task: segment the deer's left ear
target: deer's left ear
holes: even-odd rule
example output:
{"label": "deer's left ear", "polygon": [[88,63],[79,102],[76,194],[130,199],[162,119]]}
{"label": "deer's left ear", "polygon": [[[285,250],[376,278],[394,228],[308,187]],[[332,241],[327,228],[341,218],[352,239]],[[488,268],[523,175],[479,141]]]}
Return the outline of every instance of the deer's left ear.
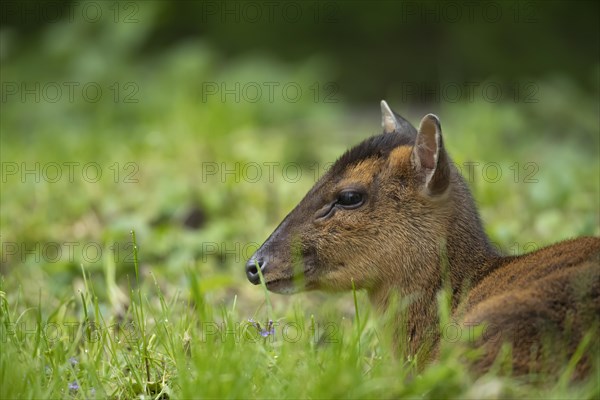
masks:
{"label": "deer's left ear", "polygon": [[449,186],[450,180],[450,168],[448,156],[443,146],[441,127],[438,117],[432,114],[428,114],[421,120],[415,144],[412,153],[411,161],[414,167],[423,178],[423,184],[427,194],[435,196],[443,194]]}

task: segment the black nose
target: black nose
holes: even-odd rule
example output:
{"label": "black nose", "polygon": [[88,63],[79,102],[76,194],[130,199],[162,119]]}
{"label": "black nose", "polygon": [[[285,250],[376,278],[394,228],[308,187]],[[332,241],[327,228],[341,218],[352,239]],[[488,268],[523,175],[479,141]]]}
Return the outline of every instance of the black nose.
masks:
{"label": "black nose", "polygon": [[266,261],[262,258],[256,258],[252,257],[246,264],[246,273],[249,281],[255,285],[260,283],[260,278],[258,268],[260,268],[260,271],[263,272],[266,266]]}

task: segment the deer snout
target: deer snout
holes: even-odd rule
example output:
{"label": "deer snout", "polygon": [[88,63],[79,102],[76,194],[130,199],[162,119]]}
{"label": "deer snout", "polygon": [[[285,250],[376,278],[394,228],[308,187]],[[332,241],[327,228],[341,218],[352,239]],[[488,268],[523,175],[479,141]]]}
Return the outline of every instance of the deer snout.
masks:
{"label": "deer snout", "polygon": [[263,274],[266,267],[266,260],[262,257],[252,256],[246,264],[246,273],[248,280],[252,283],[256,285],[260,283],[259,268]]}

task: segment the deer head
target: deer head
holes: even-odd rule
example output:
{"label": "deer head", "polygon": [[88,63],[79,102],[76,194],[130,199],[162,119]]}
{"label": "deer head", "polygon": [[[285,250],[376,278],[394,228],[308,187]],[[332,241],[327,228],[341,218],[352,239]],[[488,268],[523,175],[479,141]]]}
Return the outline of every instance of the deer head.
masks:
{"label": "deer head", "polygon": [[420,281],[426,281],[430,271],[439,265],[439,243],[445,239],[452,216],[452,176],[457,174],[444,149],[439,119],[433,114],[425,115],[417,129],[390,109],[386,102],[381,101],[383,133],[369,138],[343,154],[288,215],[246,264],[247,278],[254,284],[260,283],[258,269],[262,272],[267,288],[277,293],[291,293],[303,290],[321,289],[334,291],[351,289],[353,281],[357,289],[373,290],[391,280],[400,282],[400,286],[410,287]]}

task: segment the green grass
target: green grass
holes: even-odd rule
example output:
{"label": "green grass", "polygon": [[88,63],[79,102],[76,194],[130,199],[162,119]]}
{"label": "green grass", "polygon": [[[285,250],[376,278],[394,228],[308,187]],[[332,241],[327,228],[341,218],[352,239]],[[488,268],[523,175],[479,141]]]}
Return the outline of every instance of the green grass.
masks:
{"label": "green grass", "polygon": [[[189,42],[158,56],[134,61],[122,55],[134,50],[141,25],[124,27],[125,33],[107,27],[95,29],[57,24],[49,28],[47,44],[2,61],[3,79],[18,81],[95,81],[105,88],[116,82],[135,82],[139,88],[138,103],[115,102],[106,95],[98,103],[60,101],[56,103],[9,101],[2,104],[0,157],[3,164],[39,168],[35,175],[3,175],[1,196],[0,389],[1,398],[224,398],[599,398],[598,379],[572,385],[563,379],[534,384],[493,373],[477,379],[466,372],[458,346],[445,345],[439,361],[421,370],[415,361],[392,356],[390,335],[362,292],[339,294],[306,293],[288,297],[270,293],[271,311],[262,290],[248,283],[243,270],[246,259],[308,190],[327,165],[350,146],[379,131],[378,98],[369,108],[354,109],[341,96],[338,103],[314,102],[309,96],[298,102],[223,102],[218,99],[200,100],[203,81],[264,81],[297,82],[304,88],[331,80],[324,60],[311,60],[292,66],[256,56],[223,62],[217,50],[202,42]],[[473,102],[437,105],[447,147],[455,162],[499,163],[503,176],[494,182],[478,168],[470,182],[491,239],[506,253],[521,252],[575,236],[600,234],[597,100],[550,76],[540,82],[539,104]],[[206,165],[242,166],[252,162],[263,166],[263,176],[255,182],[244,178],[241,169],[223,179],[201,174]],[[74,179],[35,179],[47,165],[79,162]],[[434,110],[403,109],[390,94],[387,99],[391,106],[417,123],[421,115]],[[82,166],[95,162],[104,173],[98,181],[81,176]],[[283,165],[294,162],[303,169],[299,180],[283,179]],[[249,319],[259,322],[263,330],[272,318],[276,333],[263,338]],[[271,182],[263,162],[279,162]],[[184,223],[193,215],[200,215],[198,224]]]}
{"label": "green grass", "polygon": [[[274,304],[275,331],[264,337],[240,307],[236,296],[218,306],[209,305],[195,273],[188,274],[188,287],[168,300],[152,275],[141,283],[135,276],[127,298],[128,310],[119,316],[103,311],[93,284],[83,270],[84,289],[62,303],[48,315],[43,315],[43,303],[18,313],[23,295],[17,294],[14,306],[9,305],[5,295],[6,285],[2,283],[2,309],[0,331],[3,342],[2,367],[2,398],[131,398],[144,396],[150,398],[379,398],[383,397],[438,398],[595,398],[598,394],[597,380],[591,380],[584,384],[569,385],[568,379],[534,385],[492,373],[476,379],[466,372],[459,348],[451,343],[444,343],[439,361],[419,373],[412,362],[395,358],[390,353],[391,341],[386,331],[359,301],[355,302],[356,319],[352,321],[324,310],[318,315],[308,315],[299,302],[290,308]],[[264,322],[268,313],[263,309],[253,316],[257,321]],[[450,322],[448,310],[441,313],[441,324]],[[360,323],[359,312],[368,316]],[[440,300],[442,310],[447,309],[445,301]]]}

